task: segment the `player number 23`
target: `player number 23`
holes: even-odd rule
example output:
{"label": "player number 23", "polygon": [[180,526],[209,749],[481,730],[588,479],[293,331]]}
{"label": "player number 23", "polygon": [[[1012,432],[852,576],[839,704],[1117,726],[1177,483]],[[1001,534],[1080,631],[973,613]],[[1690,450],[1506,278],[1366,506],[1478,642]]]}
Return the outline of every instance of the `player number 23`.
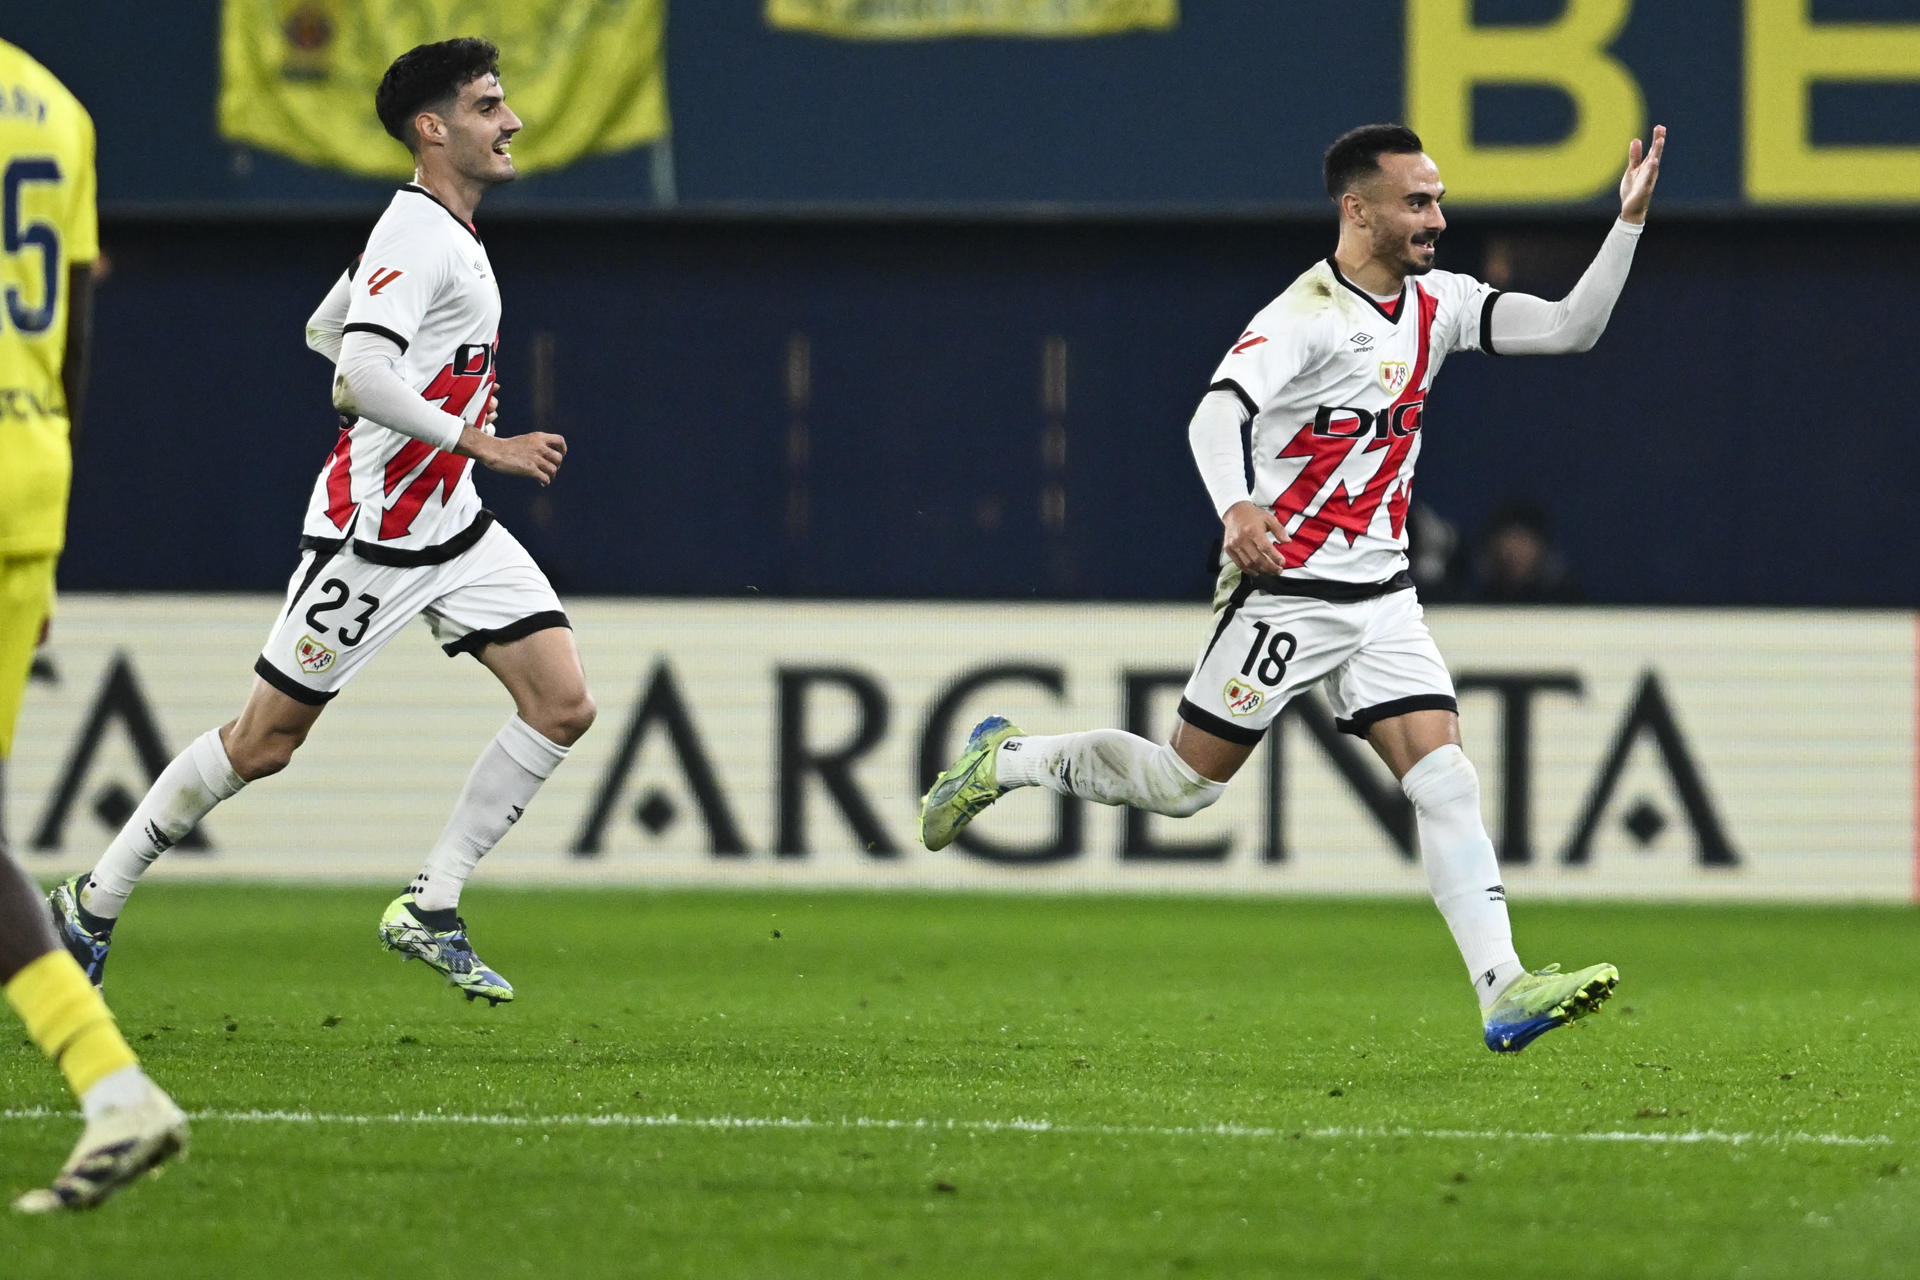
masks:
{"label": "player number 23", "polygon": [[[338,578],[330,578],[321,584],[320,590],[324,598],[316,602],[306,614],[306,621],[316,635],[325,635],[329,628],[320,620],[323,615],[337,611],[346,605],[351,592],[350,586]],[[351,647],[358,644],[364,637],[369,624],[380,603],[378,599],[364,593],[357,596],[357,602],[365,606],[346,626],[341,627],[336,638],[343,647]]]}
{"label": "player number 23", "polygon": [[1274,630],[1265,622],[1254,622],[1255,635],[1239,673],[1244,677],[1256,676],[1263,685],[1272,686],[1279,684],[1284,677],[1287,665],[1297,651],[1297,640],[1291,633]]}

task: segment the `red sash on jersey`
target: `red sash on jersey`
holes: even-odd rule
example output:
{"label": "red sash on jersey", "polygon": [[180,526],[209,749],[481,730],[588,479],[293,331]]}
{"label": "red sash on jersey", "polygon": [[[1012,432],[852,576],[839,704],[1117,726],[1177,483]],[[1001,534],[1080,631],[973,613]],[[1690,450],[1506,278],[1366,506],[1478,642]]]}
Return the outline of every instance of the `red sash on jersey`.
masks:
{"label": "red sash on jersey", "polygon": [[[1346,532],[1349,546],[1369,527],[1386,493],[1398,475],[1416,438],[1420,408],[1410,410],[1415,424],[1403,434],[1371,435],[1363,442],[1352,437],[1316,435],[1313,423],[1305,424],[1278,456],[1284,458],[1305,457],[1306,466],[1274,501],[1271,510],[1284,523],[1303,512],[1344,460],[1357,448],[1366,453],[1385,451],[1379,465],[1357,496],[1348,491],[1343,481],[1278,549],[1286,568],[1298,568],[1322,548],[1336,527]],[[1432,327],[1439,301],[1415,284],[1419,306],[1417,359],[1404,389],[1377,421],[1392,421],[1401,407],[1423,405]],[[1388,510],[1395,539],[1401,535],[1410,499],[1409,485],[1396,494]]]}

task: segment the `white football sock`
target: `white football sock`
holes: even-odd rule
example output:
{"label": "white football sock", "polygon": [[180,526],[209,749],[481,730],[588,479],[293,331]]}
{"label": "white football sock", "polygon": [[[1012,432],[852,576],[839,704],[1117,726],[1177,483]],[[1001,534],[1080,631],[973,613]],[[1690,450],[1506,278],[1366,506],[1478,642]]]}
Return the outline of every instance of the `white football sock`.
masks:
{"label": "white football sock", "polygon": [[447,824],[410,887],[417,906],[427,911],[456,908],[461,891],[482,856],[498,842],[531,802],[538,789],[566,758],[570,751],[536,731],[516,714],[510,718],[474,764]]}
{"label": "white football sock", "polygon": [[146,1099],[152,1087],[141,1066],[134,1064],[116,1070],[95,1083],[80,1099],[83,1115],[89,1121],[97,1120],[110,1111],[134,1107]]}
{"label": "white football sock", "polygon": [[1110,805],[1126,806],[1168,816],[1187,817],[1209,806],[1224,792],[1226,784],[1201,777],[1169,747],[1120,730],[1102,729],[1065,735],[1012,737],[1001,744],[996,753],[996,779],[1003,787],[1036,786]]}
{"label": "white football sock", "polygon": [[80,893],[80,903],[90,914],[107,919],[117,918],[141,876],[161,854],[187,835],[217,804],[233,796],[247,784],[233,770],[216,728],[201,735],[169,763],[98,862]]}
{"label": "white football sock", "polygon": [[1426,755],[1407,772],[1400,785],[1415,807],[1422,860],[1434,901],[1447,922],[1463,958],[1484,1011],[1523,970],[1514,950],[1504,891],[1495,850],[1482,822],[1478,776],[1461,748],[1450,743]]}

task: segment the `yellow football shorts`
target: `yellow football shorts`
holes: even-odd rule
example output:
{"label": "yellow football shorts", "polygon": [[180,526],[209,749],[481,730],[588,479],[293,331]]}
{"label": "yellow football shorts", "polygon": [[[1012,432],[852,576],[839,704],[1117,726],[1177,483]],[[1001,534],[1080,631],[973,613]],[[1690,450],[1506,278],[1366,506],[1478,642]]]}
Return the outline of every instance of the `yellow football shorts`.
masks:
{"label": "yellow football shorts", "polygon": [[54,600],[56,555],[40,555],[0,558],[0,762],[11,757],[14,736],[34,654],[44,622],[51,614]]}

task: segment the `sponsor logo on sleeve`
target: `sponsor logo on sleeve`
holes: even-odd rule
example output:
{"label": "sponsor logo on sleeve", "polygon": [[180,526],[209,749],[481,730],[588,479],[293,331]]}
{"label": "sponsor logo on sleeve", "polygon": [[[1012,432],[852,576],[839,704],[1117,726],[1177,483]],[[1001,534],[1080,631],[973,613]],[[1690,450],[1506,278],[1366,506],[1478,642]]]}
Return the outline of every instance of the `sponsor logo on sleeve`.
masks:
{"label": "sponsor logo on sleeve", "polygon": [[386,286],[392,283],[403,275],[404,271],[397,269],[377,268],[368,276],[368,294],[372,296],[379,295]]}

